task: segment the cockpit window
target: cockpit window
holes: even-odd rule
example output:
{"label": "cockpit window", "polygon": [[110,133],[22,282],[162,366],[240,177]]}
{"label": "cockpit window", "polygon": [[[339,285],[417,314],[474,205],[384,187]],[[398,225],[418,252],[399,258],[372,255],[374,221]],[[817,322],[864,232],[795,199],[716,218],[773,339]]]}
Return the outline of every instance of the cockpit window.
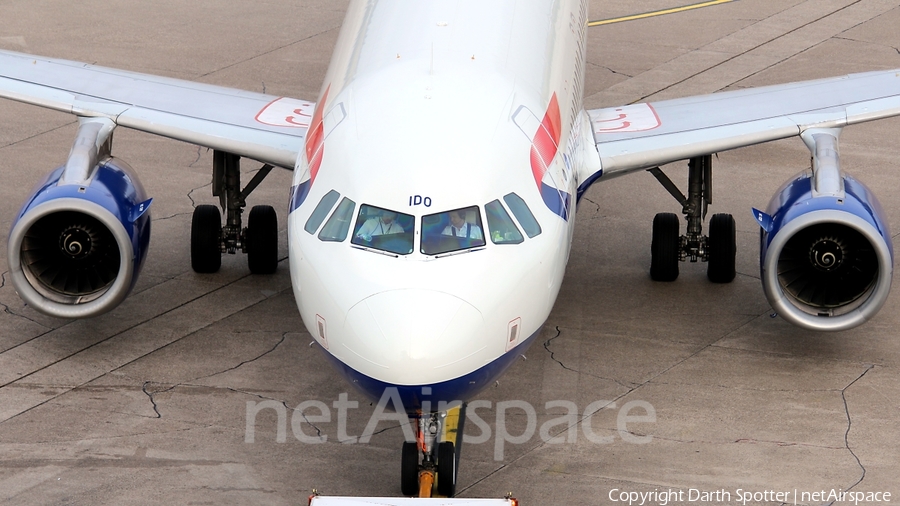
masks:
{"label": "cockpit window", "polygon": [[485,242],[479,208],[475,206],[445,212],[422,216],[422,232],[421,253],[428,255],[437,255],[455,251],[483,247]]}
{"label": "cockpit window", "polygon": [[409,215],[364,204],[360,208],[351,243],[356,245],[397,254],[404,255],[412,253],[413,247],[414,217]]}
{"label": "cockpit window", "polygon": [[328,213],[337,201],[340,196],[340,194],[334,190],[331,190],[322,198],[313,211],[305,225],[304,230],[311,234],[314,234],[324,220]]}
{"label": "cockpit window", "polygon": [[520,232],[499,200],[495,200],[485,205],[485,209],[487,216],[487,220],[491,239],[494,244],[517,244],[523,242],[524,239]]}
{"label": "cockpit window", "polygon": [[347,238],[353,211],[355,207],[355,202],[345,197],[342,200],[335,211],[328,220],[317,237],[321,240],[326,241],[342,242]]}
{"label": "cockpit window", "polygon": [[527,205],[522,198],[515,193],[511,193],[504,196],[504,200],[520,224],[524,229],[526,234],[530,239],[542,233],[542,229]]}

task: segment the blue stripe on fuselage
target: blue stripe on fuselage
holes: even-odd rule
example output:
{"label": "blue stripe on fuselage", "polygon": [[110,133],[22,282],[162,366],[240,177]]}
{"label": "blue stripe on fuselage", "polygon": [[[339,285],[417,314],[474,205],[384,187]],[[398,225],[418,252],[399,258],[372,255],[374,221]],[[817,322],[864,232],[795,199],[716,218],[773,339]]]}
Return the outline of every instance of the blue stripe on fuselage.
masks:
{"label": "blue stripe on fuselage", "polygon": [[[440,383],[417,385],[397,385],[377,380],[359,372],[343,363],[326,350],[321,349],[336,369],[353,385],[376,403],[380,400],[386,389],[396,388],[402,403],[402,409],[412,416],[421,412],[422,401],[429,401],[433,412],[442,403],[450,404],[455,401],[468,402],[483,389],[496,381],[531,344],[540,332],[540,328],[525,341],[486,365],[470,373],[458,378]],[[431,395],[423,395],[424,388],[430,388]],[[396,406],[387,406],[400,412],[401,408]]]}
{"label": "blue stripe on fuselage", "polygon": [[542,182],[540,190],[542,198],[546,206],[553,212],[558,215],[564,220],[568,221],[571,202],[571,196],[569,193],[550,186]]}
{"label": "blue stripe on fuselage", "polygon": [[307,180],[298,185],[292,186],[290,192],[289,213],[297,209],[305,200],[309,193],[311,186],[311,180]]}

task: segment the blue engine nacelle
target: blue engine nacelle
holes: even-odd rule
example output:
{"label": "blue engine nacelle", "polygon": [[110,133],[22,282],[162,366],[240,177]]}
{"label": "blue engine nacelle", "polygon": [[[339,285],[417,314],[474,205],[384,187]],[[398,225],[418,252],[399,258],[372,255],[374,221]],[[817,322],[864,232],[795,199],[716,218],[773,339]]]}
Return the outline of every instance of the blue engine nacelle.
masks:
{"label": "blue engine nacelle", "polygon": [[13,285],[22,299],[36,310],[51,316],[66,318],[83,318],[105,313],[121,303],[134,286],[146,256],[150,235],[149,201],[133,170],[124,162],[115,158],[105,158],[90,171],[90,179],[76,183],[64,182],[64,166],[49,174],[35,189],[13,223],[8,242],[8,259]]}
{"label": "blue engine nacelle", "polygon": [[856,179],[845,175],[836,178],[832,187],[838,190],[824,195],[818,194],[814,179],[808,171],[786,183],[773,197],[765,213],[753,210],[762,228],[760,258],[762,283],[767,298],[776,312],[792,323],[805,328],[817,330],[844,330],[860,325],[875,315],[884,303],[889,293],[892,279],[893,254],[890,234],[878,201],[868,188]]}

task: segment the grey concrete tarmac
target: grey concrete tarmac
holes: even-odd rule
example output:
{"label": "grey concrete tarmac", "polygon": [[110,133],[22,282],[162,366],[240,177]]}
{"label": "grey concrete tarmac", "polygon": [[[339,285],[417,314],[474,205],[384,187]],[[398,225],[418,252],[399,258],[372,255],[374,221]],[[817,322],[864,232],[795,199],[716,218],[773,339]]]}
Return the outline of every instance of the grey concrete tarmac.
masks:
{"label": "grey concrete tarmac", "polygon": [[[498,384],[481,394],[482,407],[475,411],[493,437],[463,448],[458,494],[468,497],[498,497],[511,490],[523,504],[621,504],[621,493],[657,492],[646,504],[794,503],[821,504],[831,501],[812,492],[900,493],[900,344],[897,339],[900,299],[895,292],[875,319],[854,330],[827,335],[803,331],[773,316],[759,284],[757,230],[749,208],[764,206],[782,181],[808,166],[809,153],[798,138],[719,154],[716,158],[714,212],[734,213],[738,230],[738,278],[729,285],[710,285],[703,264],[683,264],[677,283],[654,283],[648,277],[650,224],[656,212],[678,212],[677,203],[646,173],[594,184],[578,207],[576,235],[564,285],[542,335]],[[189,269],[189,226],[193,205],[215,202],[209,190],[212,153],[194,146],[124,130],[116,132],[114,153],[135,166],[154,201],[151,253],[135,293],[112,313],[91,320],[67,321],[45,317],[24,306],[7,281],[5,233],[0,238],[0,483],[0,503],[21,504],[299,504],[316,488],[327,495],[399,495],[400,424],[381,420],[368,443],[357,442],[374,411],[323,360],[299,318],[290,289],[285,230],[290,172],[273,172],[250,200],[276,206],[281,224],[282,263],[274,276],[250,276],[243,257],[226,257],[220,273],[200,276]],[[589,28],[586,107],[593,108],[900,66],[900,11],[895,0],[742,0],[664,16]],[[306,99],[317,97],[347,1],[246,2],[174,1],[63,2],[8,0],[0,4],[0,48],[63,58]],[[0,229],[6,230],[35,182],[65,160],[75,132],[73,117],[3,100],[0,104]],[[878,193],[890,223],[900,223],[900,119],[848,128],[841,137],[842,166]],[[681,0],[591,0],[591,19],[597,20],[687,5]],[[356,405],[342,428],[334,405],[345,391]],[[299,417],[292,409],[306,401],[320,401],[333,413],[327,421],[312,407]],[[535,409],[536,423],[530,426],[524,412],[509,401],[523,401]],[[663,167],[677,181],[687,180],[684,163]],[[579,410],[569,432],[565,405]],[[247,161],[242,167],[248,178],[259,166]],[[470,419],[467,435],[485,433]]]}

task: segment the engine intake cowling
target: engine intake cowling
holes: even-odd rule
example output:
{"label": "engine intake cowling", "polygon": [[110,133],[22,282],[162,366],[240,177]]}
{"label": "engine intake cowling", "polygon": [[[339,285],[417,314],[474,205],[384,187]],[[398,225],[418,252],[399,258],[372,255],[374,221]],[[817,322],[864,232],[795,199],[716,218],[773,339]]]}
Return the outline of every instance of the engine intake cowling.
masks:
{"label": "engine intake cowling", "polygon": [[892,279],[893,254],[890,234],[877,199],[865,185],[850,176],[842,176],[840,193],[817,196],[812,176],[808,171],[787,182],[772,199],[765,214],[755,211],[763,229],[761,233],[761,279],[766,296],[777,313],[787,320],[802,327],[817,330],[844,330],[860,325],[875,315],[884,303],[889,293]]}
{"label": "engine intake cowling", "polygon": [[75,184],[64,180],[65,166],[50,173],[35,189],[13,223],[8,242],[8,257],[13,285],[24,301],[42,313],[61,318],[85,318],[105,313],[121,303],[134,286],[146,255],[150,234],[149,201],[133,170],[124,162],[115,158],[106,158],[93,169],[89,179]]}

